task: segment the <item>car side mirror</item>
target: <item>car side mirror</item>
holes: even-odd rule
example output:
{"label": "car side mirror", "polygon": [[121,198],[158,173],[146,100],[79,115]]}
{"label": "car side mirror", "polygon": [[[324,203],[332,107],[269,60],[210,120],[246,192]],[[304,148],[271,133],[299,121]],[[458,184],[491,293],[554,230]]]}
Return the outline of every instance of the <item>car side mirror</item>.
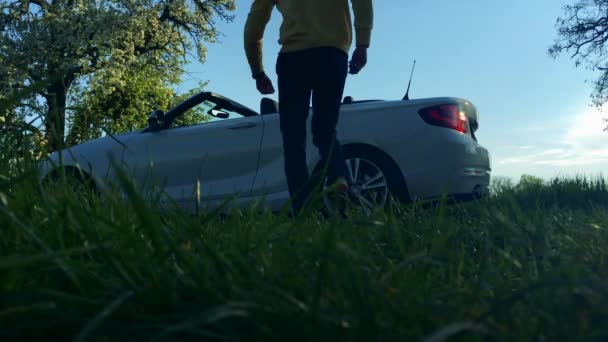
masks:
{"label": "car side mirror", "polygon": [[151,131],[157,131],[161,129],[164,126],[165,122],[165,113],[161,110],[153,110],[150,114],[148,118],[148,126]]}

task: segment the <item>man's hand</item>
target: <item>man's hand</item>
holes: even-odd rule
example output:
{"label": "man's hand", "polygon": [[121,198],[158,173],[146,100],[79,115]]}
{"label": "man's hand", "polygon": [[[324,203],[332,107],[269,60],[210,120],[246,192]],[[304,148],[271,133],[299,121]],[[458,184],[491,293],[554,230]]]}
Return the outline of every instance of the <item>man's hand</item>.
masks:
{"label": "man's hand", "polygon": [[365,66],[367,63],[367,48],[365,47],[357,47],[354,52],[351,60],[349,65],[350,69],[349,72],[354,75],[359,73]]}
{"label": "man's hand", "polygon": [[257,88],[261,94],[266,95],[274,94],[275,90],[272,82],[269,77],[265,74],[260,77],[256,79],[256,84]]}

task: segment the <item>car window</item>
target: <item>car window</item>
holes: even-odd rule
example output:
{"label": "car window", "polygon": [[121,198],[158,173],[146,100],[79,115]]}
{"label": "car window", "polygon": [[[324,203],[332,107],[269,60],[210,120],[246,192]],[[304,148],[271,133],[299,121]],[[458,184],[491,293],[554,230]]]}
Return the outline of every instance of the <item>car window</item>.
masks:
{"label": "car window", "polygon": [[172,123],[171,128],[175,128],[195,125],[208,123],[211,122],[229,120],[243,117],[241,114],[223,109],[220,111],[229,115],[227,118],[220,118],[210,114],[217,111],[212,111],[216,104],[206,101],[190,109],[174,120],[173,125]]}

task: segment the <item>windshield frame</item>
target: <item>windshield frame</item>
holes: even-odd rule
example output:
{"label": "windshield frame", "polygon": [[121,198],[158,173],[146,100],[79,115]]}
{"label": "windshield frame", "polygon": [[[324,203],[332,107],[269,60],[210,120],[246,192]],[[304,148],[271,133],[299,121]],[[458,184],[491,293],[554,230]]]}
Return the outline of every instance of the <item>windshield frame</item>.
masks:
{"label": "windshield frame", "polygon": [[[259,116],[260,114],[249,108],[235,101],[221,95],[211,92],[201,92],[187,99],[165,113],[163,123],[159,130],[165,130],[170,128],[174,121],[189,110],[205,102],[209,102],[215,105],[214,110],[227,110],[241,115],[244,117],[248,117]],[[142,133],[153,131],[155,131],[148,126]]]}

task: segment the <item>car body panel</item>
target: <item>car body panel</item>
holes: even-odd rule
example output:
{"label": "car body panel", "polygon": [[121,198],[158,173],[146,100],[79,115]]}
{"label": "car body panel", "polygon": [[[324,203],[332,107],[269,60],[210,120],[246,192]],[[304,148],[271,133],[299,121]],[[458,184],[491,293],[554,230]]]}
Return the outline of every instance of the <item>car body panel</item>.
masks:
{"label": "car body panel", "polygon": [[127,141],[128,148],[125,154],[124,165],[133,173],[134,179],[139,181],[139,185],[144,186],[152,184],[162,185],[165,192],[172,198],[184,206],[190,206],[197,200],[222,200],[232,196],[245,197],[249,196],[257,171],[260,144],[263,133],[263,124],[261,116],[255,116],[207,123],[145,133],[130,137]]}

